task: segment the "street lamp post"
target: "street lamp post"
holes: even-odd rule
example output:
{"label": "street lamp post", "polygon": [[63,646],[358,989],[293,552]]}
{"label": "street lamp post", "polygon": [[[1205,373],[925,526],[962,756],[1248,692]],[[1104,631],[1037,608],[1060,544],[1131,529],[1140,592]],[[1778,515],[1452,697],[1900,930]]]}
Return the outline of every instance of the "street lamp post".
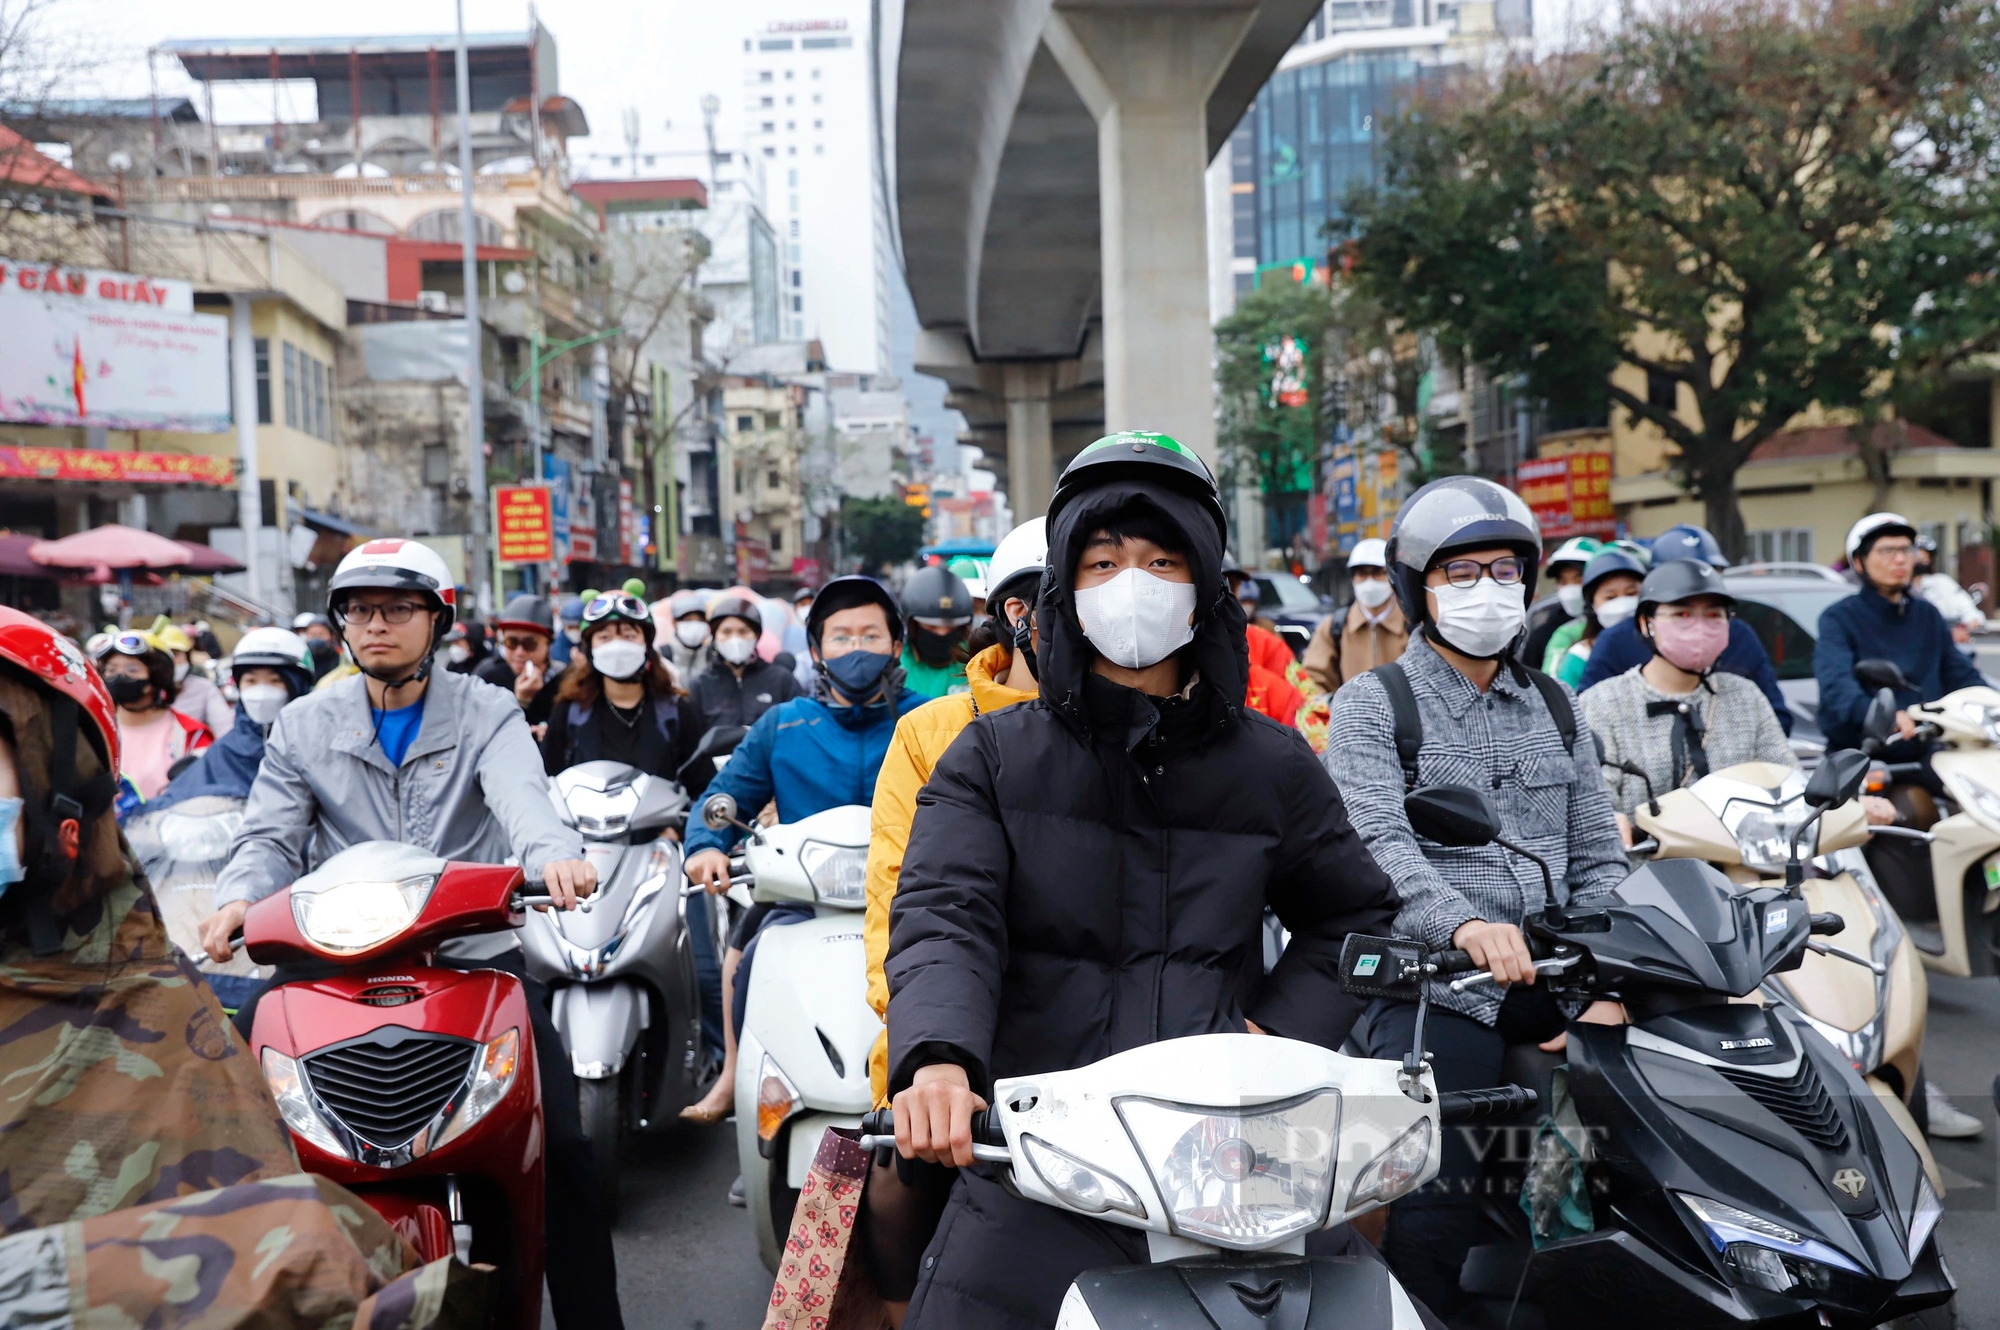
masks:
{"label": "street lamp post", "polygon": [[[486,618],[492,612],[492,564],[488,550],[488,508],[484,426],[482,343],[478,293],[477,235],[474,205],[474,160],[471,134],[469,65],[462,0],[456,0],[457,23],[455,61],[459,157],[462,193],[462,264],[463,306],[467,332],[468,409],[467,414],[469,485],[472,514],[471,577],[479,616]],[[530,107],[530,116],[537,116],[540,108]]]}

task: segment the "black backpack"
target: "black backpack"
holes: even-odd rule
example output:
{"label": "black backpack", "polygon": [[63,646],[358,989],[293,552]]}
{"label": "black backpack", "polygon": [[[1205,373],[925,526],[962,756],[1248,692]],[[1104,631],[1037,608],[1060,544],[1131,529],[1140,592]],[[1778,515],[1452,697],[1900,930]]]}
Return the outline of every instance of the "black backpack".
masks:
{"label": "black backpack", "polygon": [[[1381,683],[1389,699],[1394,715],[1396,749],[1404,774],[1407,793],[1419,785],[1418,760],[1423,740],[1423,727],[1416,698],[1402,663],[1395,660],[1370,671]],[[1573,756],[1577,732],[1576,716],[1567,695],[1559,683],[1543,672],[1511,664],[1519,677],[1524,675],[1539,691],[1556,725],[1566,751]]]}

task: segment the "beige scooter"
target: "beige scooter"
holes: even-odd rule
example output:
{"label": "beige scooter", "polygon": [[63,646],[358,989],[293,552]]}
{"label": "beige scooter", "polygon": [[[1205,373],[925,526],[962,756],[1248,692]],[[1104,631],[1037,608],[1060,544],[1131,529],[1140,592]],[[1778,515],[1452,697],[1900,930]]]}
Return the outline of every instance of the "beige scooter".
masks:
{"label": "beige scooter", "polygon": [[[1769,976],[1760,995],[1797,1011],[1858,1070],[1919,1151],[1934,1186],[1942,1187],[1927,1142],[1908,1105],[1921,1091],[1920,1071],[1927,1007],[1927,986],[1923,965],[1908,933],[1882,895],[1859,848],[1872,833],[1857,799],[1829,810],[1816,826],[1816,843],[1801,848],[1820,873],[1799,884],[1813,913],[1840,914],[1846,927],[1807,953],[1797,969]],[[1813,811],[1804,801],[1805,773],[1776,763],[1734,765],[1639,804],[1632,822],[1646,836],[1633,851],[1654,858],[1690,858],[1706,861],[1743,889],[1784,885],[1793,837]],[[1636,764],[1606,764],[1643,780]]]}
{"label": "beige scooter", "polygon": [[[1918,725],[1918,740],[1943,744],[1927,761],[1947,791],[1944,799],[1936,801],[1939,818],[1930,828],[1930,885],[1935,894],[1935,925],[1909,911],[1912,935],[1927,967],[1959,977],[1995,974],[1995,913],[2000,910],[2000,691],[1984,686],[1958,690],[1938,700],[1907,708]],[[1858,662],[1854,674],[1865,685],[1879,690],[1864,723],[1865,747],[1877,752],[1894,733],[1895,690],[1908,688],[1898,667],[1884,660]],[[1892,763],[1885,768],[1890,782],[1901,783],[1915,776],[1923,763]]]}

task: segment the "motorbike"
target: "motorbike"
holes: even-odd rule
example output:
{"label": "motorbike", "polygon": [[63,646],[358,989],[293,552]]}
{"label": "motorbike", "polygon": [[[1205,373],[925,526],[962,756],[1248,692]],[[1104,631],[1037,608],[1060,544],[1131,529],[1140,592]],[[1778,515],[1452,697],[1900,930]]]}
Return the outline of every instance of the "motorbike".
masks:
{"label": "motorbike", "polygon": [[[1425,1324],[1411,1298],[1379,1259],[1306,1256],[1307,1235],[1363,1216],[1420,1187],[1438,1172],[1444,1130],[1531,1108],[1537,1096],[1518,1086],[1440,1094],[1423,1053],[1421,1016],[1414,1048],[1400,1061],[1351,1056],[1268,1034],[1210,1034],[1167,1040],[1119,1053],[1080,1069],[998,1080],[991,1110],[974,1115],[976,1158],[1007,1169],[1010,1187],[1029,1200],[1147,1233],[1148,1265],[1087,1270],[1072,1283],[1061,1306],[1056,1330],[1143,1325],[1166,1330],[1263,1325],[1334,1325],[1414,1330]],[[1401,981],[1422,1002],[1421,980],[1471,968],[1463,951],[1427,956],[1414,944],[1355,936],[1347,941],[1341,968],[1373,994]],[[863,1121],[862,1148],[894,1149],[893,1112],[879,1109]]]}
{"label": "motorbike", "polygon": [[199,940],[200,923],[213,912],[215,881],[226,862],[230,844],[241,824],[246,799],[204,794],[161,809],[141,811],[124,825],[124,833],[151,887],[170,941],[204,974],[223,1006],[232,1012],[267,981],[272,971],[239,953],[223,964],[210,959]]}
{"label": "motorbike", "polygon": [[1943,1204],[1902,1124],[1842,1054],[1791,1007],[1748,1001],[1772,974],[1791,972],[1810,951],[1864,967],[1869,960],[1828,942],[1848,927],[1836,914],[1812,912],[1802,891],[1801,842],[1827,813],[1858,795],[1871,763],[1858,751],[1829,752],[1801,795],[1810,813],[1789,832],[1785,884],[1744,889],[1705,861],[1665,858],[1636,869],[1599,908],[1569,909],[1558,902],[1545,863],[1501,839],[1499,818],[1480,791],[1451,785],[1420,788],[1407,799],[1412,825],[1431,841],[1458,846],[1493,844],[1536,861],[1544,875],[1545,905],[1524,923],[1539,977],[1559,999],[1622,1002],[1630,1024],[1568,1023],[1566,1097],[1579,1122],[1572,1231],[1532,1229],[1517,1211],[1518,1239],[1474,1248],[1463,1267],[1462,1287],[1511,1318],[1510,1298],[1535,1305],[1550,1327],[1715,1325],[1867,1327],[1945,1306],[1956,1293],[1935,1236]]}
{"label": "motorbike", "polygon": [[759,1256],[775,1272],[801,1187],[826,1129],[857,1126],[873,1105],[867,1058],[882,1024],[866,1000],[866,958],[862,921],[871,810],[859,804],[832,808],[792,823],[755,828],[738,820],[734,798],[718,792],[703,802],[703,822],[716,831],[732,825],[748,833],[740,855],[730,866],[731,894],[754,903],[810,905],[814,916],[761,932],[744,1010],[734,1090],[738,1159]]}
{"label": "motorbike", "polygon": [[[2000,934],[1994,925],[2000,908],[2000,690],[1981,686],[1958,690],[1937,700],[1907,708],[1918,727],[1915,740],[1932,748],[1924,760],[1883,764],[1880,775],[1888,795],[1929,840],[1927,862],[1887,849],[1869,854],[1880,881],[1901,914],[1927,967],[1953,976],[1992,975],[2000,970]],[[1864,723],[1864,749],[1877,755],[1888,747],[1895,733],[1896,693],[1910,687],[1897,665],[1885,660],[1865,660],[1855,666],[1856,679],[1877,692]]]}
{"label": "motorbike", "polygon": [[582,834],[585,859],[596,869],[599,886],[590,912],[531,912],[520,935],[529,973],[552,988],[552,1016],[577,1079],[581,1122],[596,1164],[605,1214],[616,1220],[621,1143],[632,1133],[660,1131],[677,1122],[680,1108],[701,1098],[717,1066],[702,1047],[700,999],[682,890],[681,844],[664,832],[684,827],[689,801],[679,784],[613,761],[595,761],[568,768],[550,781],[551,797],[565,823]]}
{"label": "motorbike", "polygon": [[333,1179],[362,1197],[429,1261],[450,1257],[495,1266],[496,1325],[540,1326],[544,1251],[544,1129],[532,1031],[523,983],[505,971],[445,969],[430,964],[437,945],[450,938],[523,926],[525,911],[551,899],[525,892],[520,868],[446,861],[413,846],[366,841],[337,853],[290,886],[250,907],[243,928],[244,949],[259,964],[308,964],[331,972],[325,978],[296,980],[270,989],[258,1004],[250,1043],[305,1169]]}
{"label": "motorbike", "polygon": [[[1847,926],[1828,942],[1867,959],[1864,965],[1808,951],[1796,968],[1772,973],[1760,985],[1761,998],[1789,1006],[1832,1044],[1885,1100],[1923,1159],[1934,1186],[1942,1186],[1918,1117],[1925,1110],[1920,1070],[1927,1011],[1927,980],[1918,949],[1880,890],[1861,847],[1873,833],[1914,838],[1924,834],[1899,827],[1869,828],[1859,803],[1845,803],[1819,817],[1811,850],[1816,873],[1799,884],[1811,913],[1841,916]],[[1633,825],[1647,836],[1634,850],[1656,861],[1698,859],[1719,870],[1739,893],[1783,885],[1790,835],[1813,811],[1803,798],[1808,776],[1797,770],[1773,763],[1745,763],[1709,773],[1689,786],[1652,796],[1635,811]],[[1629,763],[1612,765],[1644,780],[1643,770]]]}

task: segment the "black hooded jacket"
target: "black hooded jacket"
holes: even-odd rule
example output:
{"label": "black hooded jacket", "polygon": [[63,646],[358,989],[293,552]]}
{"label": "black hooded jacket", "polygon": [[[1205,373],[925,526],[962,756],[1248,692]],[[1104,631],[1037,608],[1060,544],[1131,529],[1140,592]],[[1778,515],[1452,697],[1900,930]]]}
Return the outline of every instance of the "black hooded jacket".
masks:
{"label": "black hooded jacket", "polygon": [[[1165,486],[1129,481],[1089,492],[1057,517],[1038,605],[1040,699],[976,718],[945,753],[920,796],[893,909],[888,964],[891,1092],[904,1088],[924,1064],[958,1063],[983,1093],[995,1078],[1079,1066],[1158,1039],[1243,1029],[1246,1018],[1273,1033],[1336,1047],[1360,1009],[1337,988],[1337,955],[1349,931],[1386,932],[1398,906],[1392,887],[1348,822],[1337,790],[1300,734],[1241,707],[1249,670],[1242,612],[1221,575],[1222,538],[1203,507]],[[1187,534],[1197,587],[1196,636],[1180,653],[1187,685],[1176,698],[1154,699],[1095,675],[1068,584],[1087,536],[1135,497]],[[1267,903],[1294,935],[1275,972],[1264,975],[1260,924]]]}

